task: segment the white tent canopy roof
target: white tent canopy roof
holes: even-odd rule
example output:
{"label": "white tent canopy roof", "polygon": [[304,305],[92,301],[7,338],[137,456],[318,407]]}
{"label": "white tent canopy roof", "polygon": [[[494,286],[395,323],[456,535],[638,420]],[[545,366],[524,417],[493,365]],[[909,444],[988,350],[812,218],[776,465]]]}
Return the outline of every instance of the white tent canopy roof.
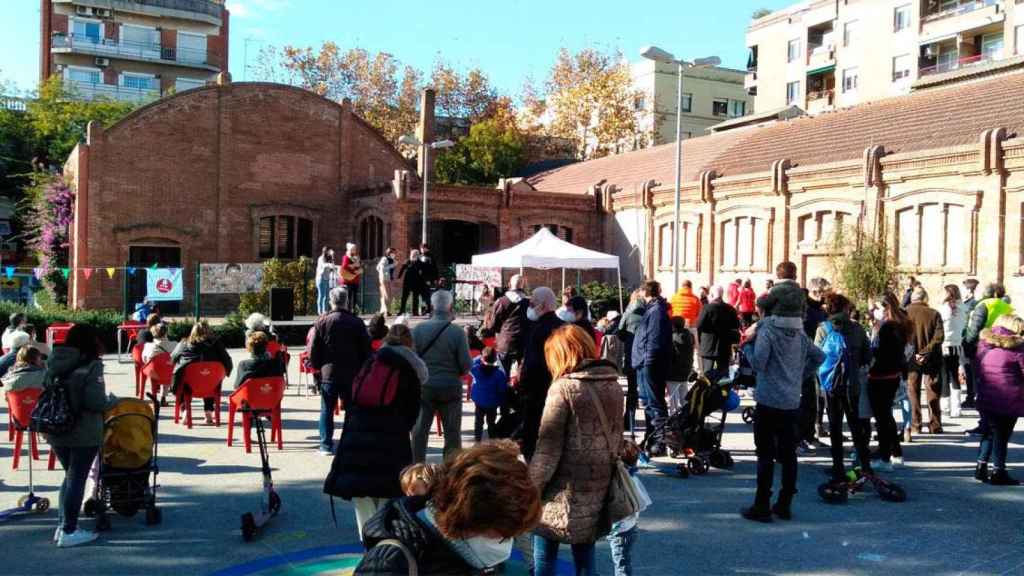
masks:
{"label": "white tent canopy roof", "polygon": [[515,246],[496,252],[472,256],[472,265],[488,267],[513,268],[557,269],[561,268],[576,269],[619,269],[619,257],[583,248],[560,239],[544,226],[539,231],[528,239]]}

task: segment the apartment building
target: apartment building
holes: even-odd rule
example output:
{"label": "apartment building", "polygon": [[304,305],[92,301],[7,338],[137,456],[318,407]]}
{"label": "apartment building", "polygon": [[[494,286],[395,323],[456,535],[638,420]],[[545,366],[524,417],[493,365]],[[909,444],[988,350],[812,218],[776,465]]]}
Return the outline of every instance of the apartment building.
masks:
{"label": "apartment building", "polygon": [[221,0],[41,0],[41,50],[40,73],[42,80],[58,74],[83,99],[103,98],[128,101],[149,100],[174,92],[205,85],[228,68],[229,13]]}
{"label": "apartment building", "polygon": [[795,105],[812,114],[907,93],[913,89],[967,75],[972,71],[1024,63],[1024,0],[808,0],[754,20],[746,32],[749,55],[745,86],[754,99],[754,110],[762,112]]}
{"label": "apartment building", "polygon": [[[744,72],[721,67],[706,68],[684,67],[682,108],[683,112],[682,132],[683,138],[702,136],[706,134],[708,128],[725,120],[742,116],[752,112],[753,99],[744,89]],[[637,94],[634,105],[644,146],[654,146],[675,141],[678,104],[678,67],[674,64],[650,60],[643,60],[631,64],[632,85]]]}

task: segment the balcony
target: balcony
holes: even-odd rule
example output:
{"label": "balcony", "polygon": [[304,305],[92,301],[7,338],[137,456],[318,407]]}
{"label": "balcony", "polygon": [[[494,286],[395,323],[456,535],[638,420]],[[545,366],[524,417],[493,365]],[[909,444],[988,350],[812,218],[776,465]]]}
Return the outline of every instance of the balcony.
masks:
{"label": "balcony", "polygon": [[827,89],[818,91],[810,91],[807,95],[807,113],[812,115],[834,109],[834,89]]}
{"label": "balcony", "polygon": [[54,34],[51,39],[51,48],[54,52],[77,53],[88,54],[103,57],[109,57],[173,64],[192,67],[200,67],[215,71],[219,69],[219,54],[206,50],[162,47],[160,43],[149,43],[122,41],[79,34]]}
{"label": "balcony", "polygon": [[57,3],[65,3],[113,10],[117,12],[136,13],[160,17],[166,16],[203,21],[215,25],[222,25],[223,4],[209,0],[53,0]]}
{"label": "balcony", "polygon": [[753,70],[746,73],[744,77],[744,88],[748,91],[753,88],[756,89],[757,85],[757,71]]}
{"label": "balcony", "polygon": [[919,78],[985,64],[1002,58],[1001,52],[989,54],[980,54],[964,57],[957,59],[952,59],[933,65],[921,68],[918,73]]}
{"label": "balcony", "polygon": [[928,43],[936,39],[987,26],[1004,21],[1005,17],[1000,0],[969,0],[949,9],[928,13],[922,17],[920,38],[923,43]]}
{"label": "balcony", "polygon": [[68,86],[74,91],[75,96],[85,100],[110,100],[130,102],[135,102],[158,99],[160,95],[159,89],[146,89],[115,85],[77,81],[67,81]]}
{"label": "balcony", "polygon": [[835,65],[835,50],[833,45],[829,44],[809,48],[807,56],[807,64],[808,68],[813,70]]}

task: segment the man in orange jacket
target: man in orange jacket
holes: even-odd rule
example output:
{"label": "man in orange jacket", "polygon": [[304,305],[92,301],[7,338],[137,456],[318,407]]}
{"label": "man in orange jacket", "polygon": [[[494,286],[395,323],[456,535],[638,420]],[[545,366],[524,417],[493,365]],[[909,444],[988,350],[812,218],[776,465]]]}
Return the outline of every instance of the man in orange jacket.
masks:
{"label": "man in orange jacket", "polygon": [[679,291],[673,295],[670,301],[670,316],[675,317],[681,317],[685,319],[687,323],[687,327],[693,329],[697,324],[697,320],[700,314],[702,305],[698,297],[693,294],[692,283],[688,280],[683,280]]}

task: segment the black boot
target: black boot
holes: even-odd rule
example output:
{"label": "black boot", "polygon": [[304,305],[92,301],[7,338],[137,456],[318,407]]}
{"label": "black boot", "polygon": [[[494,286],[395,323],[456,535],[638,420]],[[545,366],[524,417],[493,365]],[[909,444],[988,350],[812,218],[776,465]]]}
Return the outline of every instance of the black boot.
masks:
{"label": "black boot", "polygon": [[773,521],[772,516],[772,512],[770,508],[770,501],[771,491],[764,495],[758,493],[753,506],[741,509],[741,515],[748,520],[769,523]]}
{"label": "black boot", "polygon": [[1005,469],[996,469],[989,479],[989,483],[994,486],[1019,486],[1021,482],[1011,477]]}
{"label": "black boot", "polygon": [[974,477],[978,481],[986,483],[989,482],[988,466],[987,462],[978,462],[976,466]]}
{"label": "black boot", "polygon": [[781,492],[774,506],[772,506],[771,511],[775,516],[782,520],[791,520],[792,516],[791,507],[793,498],[793,494]]}

